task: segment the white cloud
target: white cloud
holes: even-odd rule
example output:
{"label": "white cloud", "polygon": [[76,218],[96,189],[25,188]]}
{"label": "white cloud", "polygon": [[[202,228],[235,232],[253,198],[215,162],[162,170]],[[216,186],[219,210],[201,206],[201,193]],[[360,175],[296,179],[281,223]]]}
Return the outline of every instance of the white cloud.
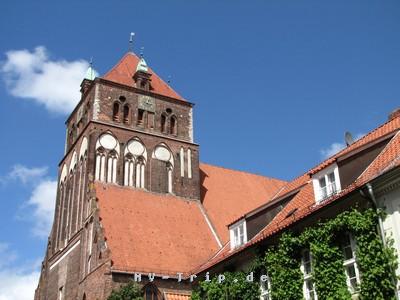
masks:
{"label": "white cloud", "polygon": [[[340,143],[336,142],[334,143],[332,143],[329,147],[325,148],[320,151],[322,157],[325,159],[334,155],[343,149],[347,147],[346,146],[344,142]],[[361,134],[357,134],[354,139],[355,141],[363,137],[366,134],[359,133]]]}
{"label": "white cloud", "polygon": [[56,197],[57,181],[49,180],[42,180],[33,190],[30,198],[27,203],[28,205],[33,207],[33,216],[35,224],[32,229],[34,234],[42,238],[46,238],[50,231],[53,220],[54,212],[54,208]]}
{"label": "white cloud", "polygon": [[[31,168],[18,164],[13,166],[10,172],[5,177],[0,178],[0,182],[5,183],[9,182],[11,180],[18,180],[24,184],[28,184],[32,189],[29,199],[25,202],[23,207],[29,209],[29,216],[22,219],[29,220],[34,223],[31,229],[33,234],[41,238],[47,238],[50,231],[53,220],[57,186],[57,181],[50,179],[46,176],[48,171],[48,167],[37,167]],[[0,245],[0,252],[1,250],[1,243]]]}
{"label": "white cloud", "polygon": [[21,180],[24,184],[28,182],[34,181],[43,177],[47,172],[47,167],[33,168],[28,168],[22,165],[17,164],[13,166],[11,171],[8,176],[11,179],[17,179]]}
{"label": "white cloud", "polygon": [[8,244],[4,243],[0,243],[0,263],[1,261],[0,269],[0,300],[32,300],[34,296],[34,292],[36,288],[40,275],[37,269],[37,263],[28,263],[22,267],[16,267],[14,266],[17,256],[14,251],[11,251]]}
{"label": "white cloud", "polygon": [[6,52],[6,61],[2,64],[0,69],[9,91],[13,96],[30,99],[45,106],[50,111],[65,114],[70,113],[78,102],[80,98],[80,84],[84,77],[89,65],[88,61],[82,60],[69,61],[63,60],[51,60],[45,47],[41,46],[35,48],[32,52],[28,50],[13,50]]}

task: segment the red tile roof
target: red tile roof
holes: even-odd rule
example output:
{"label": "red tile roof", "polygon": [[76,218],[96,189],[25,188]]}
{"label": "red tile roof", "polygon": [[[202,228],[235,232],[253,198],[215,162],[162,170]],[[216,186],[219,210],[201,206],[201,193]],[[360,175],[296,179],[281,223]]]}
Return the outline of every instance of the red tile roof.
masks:
{"label": "red tile roof", "polygon": [[286,183],[280,180],[244,172],[213,166],[204,163],[200,165],[202,186],[202,203],[223,244],[229,240],[229,233],[227,225],[245,213],[258,207],[262,204],[269,201]]}
{"label": "red tile roof", "polygon": [[[102,77],[104,79],[109,80],[114,82],[132,87],[136,86],[133,77],[136,71],[137,66],[140,59],[132,52],[127,52],[122,58],[115,66]],[[149,73],[152,73],[151,80],[152,92],[162,95],[181,100],[186,101],[166,83],[152,70],[149,67]]]}
{"label": "red tile roof", "polygon": [[130,272],[153,272],[157,274],[171,274],[176,276],[177,272],[186,272],[210,258],[217,251],[218,246],[199,208],[199,203],[195,201],[189,201],[169,195],[156,194],[131,188],[96,183],[95,188],[98,201],[99,212],[107,243],[111,251],[111,256],[114,270]]}
{"label": "red tile roof", "polygon": [[375,159],[356,180],[354,183],[347,187],[338,194],[316,205],[312,182],[308,172],[297,178],[293,181],[287,184],[274,198],[281,197],[301,187],[301,189],[291,201],[275,217],[265,228],[250,241],[241,247],[232,251],[229,248],[228,242],[222,251],[221,251],[207,262],[195,270],[197,274],[226,259],[263,240],[302,219],[332,202],[346,195],[369,182],[384,173],[396,167],[400,166],[400,116],[387,122],[371,132],[345,149],[336,154],[311,170],[313,172],[320,170],[334,162],[337,158],[347,154],[390,134],[396,134]]}

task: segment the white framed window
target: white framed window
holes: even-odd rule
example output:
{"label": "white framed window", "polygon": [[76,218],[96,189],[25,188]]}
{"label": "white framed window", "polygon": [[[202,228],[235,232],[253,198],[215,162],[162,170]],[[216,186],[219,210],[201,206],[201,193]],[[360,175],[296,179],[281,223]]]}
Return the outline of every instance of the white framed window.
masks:
{"label": "white framed window", "polygon": [[313,184],[315,193],[315,197],[318,202],[322,201],[327,198],[339,192],[341,189],[339,174],[339,170],[336,164],[335,164],[321,171],[313,176]]}
{"label": "white framed window", "polygon": [[271,300],[271,283],[270,278],[267,273],[260,276],[260,300]]}
{"label": "white framed window", "polygon": [[307,249],[302,252],[301,270],[303,274],[303,281],[304,279],[303,288],[303,294],[305,299],[308,300],[318,300],[317,296],[314,282],[312,276],[313,269],[312,262],[312,257],[311,252]]}
{"label": "white framed window", "polygon": [[245,220],[241,220],[230,227],[230,237],[231,249],[233,249],[239,247],[247,242],[247,233],[246,222]]}
{"label": "white framed window", "polygon": [[344,266],[346,277],[347,286],[351,293],[357,293],[360,282],[360,274],[358,269],[357,264],[355,253],[356,247],[356,242],[353,236],[349,233],[345,233],[343,240],[342,249],[344,260],[343,264]]}

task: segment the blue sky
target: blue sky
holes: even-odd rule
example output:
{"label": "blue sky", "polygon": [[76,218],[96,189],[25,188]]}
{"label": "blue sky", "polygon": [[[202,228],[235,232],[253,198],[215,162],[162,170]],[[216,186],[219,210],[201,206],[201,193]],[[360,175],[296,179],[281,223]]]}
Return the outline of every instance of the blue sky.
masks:
{"label": "blue sky", "polygon": [[332,151],[341,148],[345,130],[359,136],[386,121],[388,113],[400,105],[400,1],[217,1],[108,1],[1,1],[0,6],[0,131],[2,139],[0,171],[0,299],[31,299],[30,295],[9,296],[27,281],[32,289],[36,284],[37,267],[44,253],[48,226],[54,204],[52,199],[58,164],[63,154],[66,114],[76,101],[80,77],[89,59],[93,56],[95,69],[102,75],[127,51],[130,31],[136,32],[134,47],[137,53],[143,45],[146,61],[164,80],[171,76],[173,88],[190,101],[195,103],[195,139],[201,146],[201,161],[284,179],[291,179],[312,167]]}

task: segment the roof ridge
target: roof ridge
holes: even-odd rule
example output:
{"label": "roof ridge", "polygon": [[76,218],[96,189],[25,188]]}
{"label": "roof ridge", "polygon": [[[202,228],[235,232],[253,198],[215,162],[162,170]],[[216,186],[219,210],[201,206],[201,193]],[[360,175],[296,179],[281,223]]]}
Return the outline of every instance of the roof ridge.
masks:
{"label": "roof ridge", "polygon": [[243,173],[249,175],[257,176],[262,178],[267,179],[274,180],[286,183],[290,183],[288,181],[274,177],[258,174],[245,171],[241,170],[233,169],[227,167],[221,166],[219,166],[203,162],[200,162],[200,166],[203,165],[205,165],[213,167],[230,171],[234,172]]}

